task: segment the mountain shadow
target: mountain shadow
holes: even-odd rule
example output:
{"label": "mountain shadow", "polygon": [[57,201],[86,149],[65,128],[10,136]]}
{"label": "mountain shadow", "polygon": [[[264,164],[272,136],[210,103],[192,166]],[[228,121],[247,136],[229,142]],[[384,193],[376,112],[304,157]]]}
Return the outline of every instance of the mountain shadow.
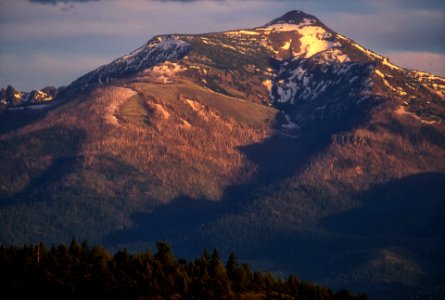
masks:
{"label": "mountain shadow", "polygon": [[[134,213],[131,218],[135,225],[132,229],[118,231],[108,236],[105,240],[105,244],[114,247],[118,245],[123,245],[143,243],[153,245],[158,241],[163,240],[176,244],[192,232],[205,225],[205,223],[210,222],[222,214],[222,203],[203,199],[194,199],[187,197],[178,197],[169,203],[164,205],[160,205],[151,212],[147,213]],[[192,244],[186,246],[187,250],[183,248],[181,255],[186,253],[191,255],[199,253],[202,249],[201,245],[194,245],[192,241]]]}
{"label": "mountain shadow", "polygon": [[149,212],[143,213],[135,213],[131,216],[134,226],[129,229],[116,231],[105,238],[103,242],[110,247],[119,245],[143,243],[152,244],[158,240],[170,241],[182,255],[196,255],[203,247],[218,246],[205,244],[210,241],[199,240],[197,236],[199,228],[205,227],[228,214],[241,214],[246,206],[256,200],[255,195],[259,189],[269,186],[298,174],[311,159],[331,144],[332,135],[341,131],[350,130],[367,120],[369,109],[355,108],[355,111],[344,112],[349,116],[341,119],[328,119],[308,124],[296,138],[280,130],[279,126],[282,116],[278,116],[276,122],[276,129],[273,135],[261,142],[241,147],[240,151],[252,162],[256,165],[256,174],[246,183],[233,185],[226,187],[221,198],[218,202],[207,199],[194,199],[187,197],[178,197],[165,204],[160,205]]}
{"label": "mountain shadow", "polygon": [[[368,243],[370,249],[375,249],[367,253],[379,253],[391,260],[384,263],[382,268],[389,268],[393,265],[404,264],[404,269],[402,273],[406,277],[416,273],[409,260],[416,261],[423,270],[428,270],[428,275],[417,271],[417,284],[421,283],[427,285],[436,284],[445,285],[444,281],[433,281],[429,278],[445,278],[445,201],[445,173],[423,173],[410,176],[383,184],[361,193],[357,197],[362,204],[355,209],[327,217],[321,221],[323,228],[334,235],[355,238],[365,245]],[[349,248],[350,253],[357,252],[360,247],[358,243],[352,243],[353,247]],[[376,263],[376,257],[367,260]],[[361,271],[365,274],[366,268],[360,267]],[[400,272],[390,268],[391,272]]]}
{"label": "mountain shadow", "polygon": [[362,193],[357,196],[362,205],[355,209],[329,217],[322,221],[325,228],[336,232],[366,235],[427,237],[445,234],[445,184],[445,173],[421,173],[383,184]]}
{"label": "mountain shadow", "polygon": [[[0,196],[0,207],[8,206],[30,201],[34,202],[48,200],[51,196],[52,190],[62,180],[65,175],[72,173],[83,159],[83,157],[78,155],[86,136],[85,131],[75,128],[57,125],[53,127],[31,132],[22,136],[8,139],[0,142],[0,150],[4,156],[1,163],[2,167],[1,173],[2,183],[8,184],[8,180],[22,181],[26,180],[24,176],[29,176],[29,180],[23,189],[11,195],[4,194]],[[53,158],[49,166],[34,161],[35,159],[44,156],[52,156]],[[15,160],[11,160],[7,157],[17,157],[18,155],[22,157],[21,161]]]}
{"label": "mountain shadow", "polygon": [[13,130],[15,130],[37,121],[42,120],[45,116],[49,110],[44,109],[42,110],[27,110],[11,111],[7,110],[0,113],[0,135],[7,133]]}

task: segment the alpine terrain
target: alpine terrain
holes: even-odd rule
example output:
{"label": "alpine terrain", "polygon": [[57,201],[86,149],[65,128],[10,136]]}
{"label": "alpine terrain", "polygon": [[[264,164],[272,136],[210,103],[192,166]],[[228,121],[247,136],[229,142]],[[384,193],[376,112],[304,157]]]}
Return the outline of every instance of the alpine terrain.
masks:
{"label": "alpine terrain", "polygon": [[382,56],[333,31],[315,17],[300,11],[291,11],[261,27],[206,34],[156,36],[138,49],[81,77],[65,88],[37,91],[35,96],[18,101],[19,93],[11,88],[0,93],[3,100],[0,122],[0,242],[8,244],[51,243],[69,242],[73,238],[104,244],[110,249],[143,250],[162,240],[172,245],[178,255],[195,258],[203,249],[217,247],[226,256],[232,251],[258,269],[285,275],[292,272],[308,280],[369,293],[377,299],[391,296],[444,298],[445,291],[445,79],[431,74],[398,67]]}

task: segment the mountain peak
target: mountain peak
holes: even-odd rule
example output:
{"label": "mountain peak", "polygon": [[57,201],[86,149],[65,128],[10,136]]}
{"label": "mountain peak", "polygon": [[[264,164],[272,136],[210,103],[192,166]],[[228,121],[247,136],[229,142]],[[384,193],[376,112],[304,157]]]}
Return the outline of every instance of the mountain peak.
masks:
{"label": "mountain peak", "polygon": [[276,24],[298,24],[296,25],[303,23],[314,24],[321,23],[316,17],[306,13],[300,10],[292,10],[266,24],[266,26],[268,26]]}

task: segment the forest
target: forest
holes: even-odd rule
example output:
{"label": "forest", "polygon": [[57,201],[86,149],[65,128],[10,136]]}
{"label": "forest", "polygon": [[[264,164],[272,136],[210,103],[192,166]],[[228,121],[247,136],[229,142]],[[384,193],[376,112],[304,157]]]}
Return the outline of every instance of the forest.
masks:
{"label": "forest", "polygon": [[130,253],[126,250],[120,250],[113,255],[102,246],[89,246],[87,242],[79,243],[73,239],[69,246],[62,244],[48,248],[42,243],[20,247],[16,246],[0,246],[0,287],[4,295],[12,295],[15,299],[41,297],[48,299],[110,298],[129,299],[276,299],[369,299],[365,294],[354,294],[345,289],[335,292],[328,288],[301,280],[292,274],[286,280],[265,272],[254,271],[247,263],[238,263],[236,256],[232,253],[225,264],[216,249],[210,254],[205,249],[201,256],[192,261],[187,261],[182,258],[176,259],[169,245],[158,241],[156,254],[149,251],[142,253]]}

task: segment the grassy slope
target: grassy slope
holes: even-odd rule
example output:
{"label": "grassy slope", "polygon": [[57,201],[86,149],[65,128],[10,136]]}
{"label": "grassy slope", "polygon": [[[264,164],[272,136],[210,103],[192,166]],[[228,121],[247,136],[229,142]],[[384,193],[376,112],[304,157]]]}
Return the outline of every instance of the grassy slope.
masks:
{"label": "grassy slope", "polygon": [[[49,241],[68,240],[73,236],[83,237],[93,241],[100,241],[112,232],[131,225],[131,212],[148,211],[159,202],[168,202],[180,197],[204,198],[218,201],[225,187],[234,182],[247,180],[254,170],[254,165],[248,162],[237,147],[258,141],[268,134],[269,123],[274,119],[274,109],[211,92],[186,81],[171,85],[136,83],[131,86],[140,93],[127,99],[121,89],[107,88],[96,91],[84,99],[75,100],[46,114],[40,122],[33,123],[1,137],[2,161],[1,192],[2,230],[1,241],[8,242],[37,241],[41,239]],[[201,111],[196,111],[183,99],[191,99],[202,104]],[[118,125],[108,122],[113,115],[118,119]],[[16,226],[15,220],[29,220],[21,222],[26,226]],[[118,102],[115,110],[110,112],[109,107]],[[167,119],[163,111],[170,115]],[[185,121],[191,126],[183,126]]]}
{"label": "grassy slope", "polygon": [[254,126],[259,126],[264,124],[268,124],[274,121],[277,113],[276,109],[254,103],[238,98],[236,98],[221,94],[215,92],[204,88],[190,81],[181,80],[173,85],[166,85],[151,83],[135,83],[131,87],[144,94],[152,95],[156,98],[161,99],[175,105],[179,105],[179,95],[184,94],[190,99],[197,101],[208,108],[217,112],[223,116],[234,118],[237,122]]}

